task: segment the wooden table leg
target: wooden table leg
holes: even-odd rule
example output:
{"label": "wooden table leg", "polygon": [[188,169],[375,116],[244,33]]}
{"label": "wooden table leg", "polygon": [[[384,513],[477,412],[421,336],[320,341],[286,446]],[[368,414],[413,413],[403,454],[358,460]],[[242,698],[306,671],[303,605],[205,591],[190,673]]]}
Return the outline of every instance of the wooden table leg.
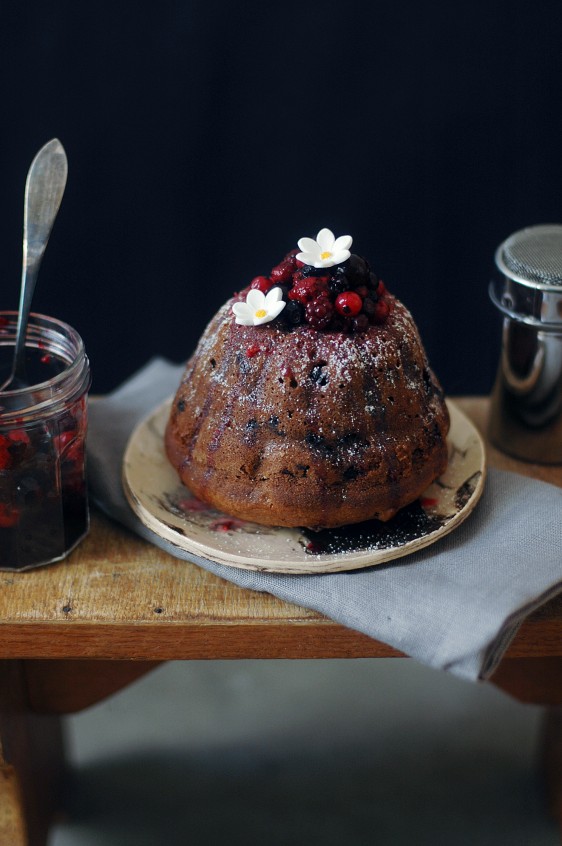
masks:
{"label": "wooden table leg", "polygon": [[541,762],[545,788],[547,807],[552,817],[558,821],[562,843],[562,707],[558,706],[547,709],[544,722],[541,749]]}
{"label": "wooden table leg", "polygon": [[0,661],[0,843],[12,846],[45,846],[50,823],[56,810],[60,808],[60,794],[64,769],[64,747],[61,721],[58,716],[36,714],[31,710],[27,692],[23,661]]}
{"label": "wooden table leg", "polygon": [[158,662],[76,660],[0,660],[0,846],[45,846],[51,821],[59,807],[64,773],[64,746],[60,714],[73,713],[97,702],[127,685],[157,666]]}
{"label": "wooden table leg", "polygon": [[537,704],[546,706],[539,754],[548,811],[558,823],[562,840],[562,657],[505,659],[500,665],[491,680],[499,687],[524,703]]}

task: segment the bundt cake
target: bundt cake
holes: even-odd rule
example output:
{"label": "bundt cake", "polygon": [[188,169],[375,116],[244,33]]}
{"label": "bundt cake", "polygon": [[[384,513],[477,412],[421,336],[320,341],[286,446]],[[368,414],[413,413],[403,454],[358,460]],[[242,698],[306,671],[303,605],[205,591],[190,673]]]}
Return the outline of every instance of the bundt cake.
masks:
{"label": "bundt cake", "polygon": [[446,468],[449,419],[441,387],[430,367],[415,324],[407,308],[388,291],[363,258],[350,253],[351,237],[335,237],[324,228],[315,239],[305,238],[266,276],[257,276],[245,290],[224,305],[210,322],[186,368],[172,406],[165,436],[166,455],[194,496],[232,516],[267,525],[327,528],[373,519],[386,520],[417,498]]}

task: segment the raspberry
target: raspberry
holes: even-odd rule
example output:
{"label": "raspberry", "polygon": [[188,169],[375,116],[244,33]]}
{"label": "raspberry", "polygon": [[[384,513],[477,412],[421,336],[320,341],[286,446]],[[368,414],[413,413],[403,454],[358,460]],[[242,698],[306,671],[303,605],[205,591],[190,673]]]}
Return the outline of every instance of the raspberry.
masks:
{"label": "raspberry", "polygon": [[296,255],[300,251],[296,248],[287,253],[283,261],[288,262],[291,266],[294,271],[298,265],[302,266],[302,262],[297,262]]}
{"label": "raspberry", "polygon": [[288,259],[285,259],[272,269],[270,276],[273,284],[279,284],[277,283],[287,282],[291,279],[295,266],[292,258]]}
{"label": "raspberry", "polygon": [[288,295],[289,300],[294,300],[304,305],[315,299],[318,295],[327,291],[328,283],[328,277],[312,277],[299,278],[294,284]]}
{"label": "raspberry", "polygon": [[250,289],[256,289],[260,291],[264,294],[268,292],[273,285],[273,283],[268,277],[262,276],[258,276],[251,280]]}
{"label": "raspberry", "polygon": [[336,297],[335,305],[336,309],[341,315],[354,317],[359,314],[363,305],[363,301],[359,295],[352,291],[345,291]]}
{"label": "raspberry", "polygon": [[327,292],[322,292],[314,299],[306,304],[305,308],[306,320],[312,328],[319,330],[327,328],[331,321],[333,314],[333,306],[330,300]]}

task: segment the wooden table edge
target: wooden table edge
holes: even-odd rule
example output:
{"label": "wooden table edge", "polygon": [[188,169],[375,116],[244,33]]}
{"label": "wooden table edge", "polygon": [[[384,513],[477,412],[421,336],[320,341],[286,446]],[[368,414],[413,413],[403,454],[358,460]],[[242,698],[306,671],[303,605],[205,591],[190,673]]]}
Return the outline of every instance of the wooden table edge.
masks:
{"label": "wooden table edge", "polygon": [[[350,628],[345,627],[314,612],[302,610],[302,617],[296,605],[294,613],[269,617],[267,603],[254,618],[235,616],[219,619],[215,616],[184,617],[172,620],[154,615],[155,619],[128,620],[114,623],[107,620],[73,618],[72,608],[63,606],[60,618],[19,620],[14,617],[0,622],[0,659],[63,658],[114,660],[172,660],[218,658],[327,658],[394,657],[404,655],[400,650]],[[507,650],[505,658],[557,657],[562,655],[562,596],[544,605],[525,620]],[[455,403],[474,420],[480,431],[484,430],[488,405],[484,397],[454,398]],[[114,527],[124,544],[145,542],[118,526]],[[529,475],[550,471],[516,462],[516,466]],[[497,458],[492,449],[492,464],[505,461],[511,467],[512,459]]]}

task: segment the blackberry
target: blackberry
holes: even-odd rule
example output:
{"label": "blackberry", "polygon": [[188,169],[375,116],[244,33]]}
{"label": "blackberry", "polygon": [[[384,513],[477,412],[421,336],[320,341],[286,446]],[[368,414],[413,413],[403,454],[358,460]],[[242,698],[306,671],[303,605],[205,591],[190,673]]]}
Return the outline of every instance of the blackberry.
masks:
{"label": "blackberry", "polygon": [[286,325],[290,327],[300,325],[304,319],[304,307],[298,301],[289,300],[280,315],[280,320]]}
{"label": "blackberry", "polygon": [[333,294],[337,296],[338,294],[342,293],[350,288],[350,283],[346,276],[342,274],[343,275],[333,275],[330,280],[329,285],[329,291]]}
{"label": "blackberry", "polygon": [[334,312],[334,308],[327,292],[322,292],[314,299],[306,304],[305,309],[306,320],[313,328],[318,330],[325,329],[329,326]]}
{"label": "blackberry", "polygon": [[376,303],[370,295],[364,299],[362,309],[363,314],[370,318],[375,314],[376,308]]}
{"label": "blackberry", "polygon": [[353,287],[355,287],[368,283],[369,268],[367,262],[361,257],[355,254],[352,254],[346,264],[345,273]]}

